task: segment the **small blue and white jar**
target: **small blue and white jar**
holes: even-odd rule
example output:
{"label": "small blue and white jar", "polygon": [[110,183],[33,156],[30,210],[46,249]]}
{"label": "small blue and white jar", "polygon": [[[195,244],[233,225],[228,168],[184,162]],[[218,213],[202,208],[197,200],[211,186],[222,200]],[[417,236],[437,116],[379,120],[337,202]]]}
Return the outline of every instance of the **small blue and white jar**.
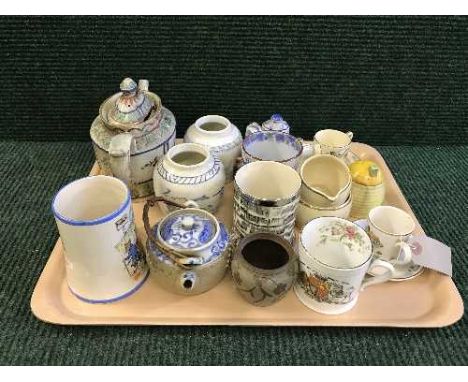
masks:
{"label": "small blue and white jar", "polygon": [[281,132],[286,134],[290,134],[290,127],[288,123],[284,120],[280,114],[273,114],[269,120],[265,121],[260,125],[255,122],[250,123],[246,128],[245,137],[253,133],[264,131],[270,131]]}
{"label": "small blue and white jar", "polygon": [[[146,223],[145,227],[148,235],[147,246],[147,260],[154,279],[164,288],[174,293],[186,295],[193,295],[203,293],[217,285],[223,278],[228,267],[230,258],[229,235],[225,226],[217,221],[215,217],[208,212],[195,208],[187,208],[171,212],[156,225],[150,229]],[[146,207],[144,220],[147,221],[147,209]]]}
{"label": "small blue and white jar", "polygon": [[194,143],[182,143],[171,148],[164,157],[159,160],[154,170],[153,179],[155,196],[164,198],[177,203],[183,204],[189,201],[193,201],[197,203],[200,208],[210,212],[216,212],[221,202],[224,190],[225,176],[224,168],[220,158],[214,156],[210,150],[205,146]]}

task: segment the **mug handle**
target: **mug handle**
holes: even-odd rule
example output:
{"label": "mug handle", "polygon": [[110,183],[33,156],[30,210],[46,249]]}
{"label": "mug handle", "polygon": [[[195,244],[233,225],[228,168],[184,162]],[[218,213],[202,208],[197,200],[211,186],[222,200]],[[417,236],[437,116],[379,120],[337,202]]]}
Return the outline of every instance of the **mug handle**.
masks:
{"label": "mug handle", "polygon": [[133,135],[129,133],[121,133],[116,135],[111,139],[109,147],[109,153],[111,170],[113,175],[126,183],[130,188],[131,182],[130,155],[131,148],[133,140]]}
{"label": "mug handle", "polygon": [[374,285],[385,282],[392,278],[392,277],[395,272],[393,265],[388,262],[379,259],[375,259],[370,266],[367,272],[368,272],[373,268],[379,267],[381,268],[385,268],[386,272],[380,275],[374,276],[369,276],[369,278],[362,283],[361,287],[361,291],[371,285]]}
{"label": "mug handle", "polygon": [[255,122],[251,122],[246,128],[245,137],[246,137],[251,134],[254,133],[262,131],[262,130],[261,126],[257,123]]}
{"label": "mug handle", "polygon": [[311,143],[305,142],[303,138],[297,138],[301,145],[303,150],[302,153],[298,159],[298,171],[301,167],[303,162],[307,159],[312,156],[316,153],[315,148],[313,143]]}
{"label": "mug handle", "polygon": [[393,264],[398,265],[404,265],[409,263],[412,259],[412,251],[410,246],[407,242],[402,241],[395,243],[395,246],[402,248],[396,260],[392,262]]}
{"label": "mug handle", "polygon": [[314,155],[318,154],[322,154],[321,145],[314,139],[311,145],[313,149]]}

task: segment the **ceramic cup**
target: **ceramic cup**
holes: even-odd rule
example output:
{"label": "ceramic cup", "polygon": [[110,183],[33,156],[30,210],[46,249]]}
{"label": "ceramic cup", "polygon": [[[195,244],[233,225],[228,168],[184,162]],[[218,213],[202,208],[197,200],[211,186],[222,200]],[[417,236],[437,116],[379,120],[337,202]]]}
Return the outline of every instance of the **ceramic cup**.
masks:
{"label": "ceramic cup", "polygon": [[243,163],[245,164],[257,161],[275,161],[284,164],[298,170],[300,165],[306,158],[312,155],[312,146],[303,142],[304,141],[289,134],[278,131],[259,131],[250,134],[244,139],[242,147],[242,153]]}
{"label": "ceramic cup", "polygon": [[412,253],[411,248],[407,242],[410,238],[415,228],[415,223],[411,216],[401,209],[391,206],[379,206],[372,209],[369,213],[368,219],[369,225],[369,235],[372,241],[375,257],[392,262],[396,264],[406,264],[410,262],[412,258]]}
{"label": "ceramic cup", "polygon": [[[383,260],[373,259],[371,240],[363,229],[351,222],[344,219],[333,217],[320,217],[309,222],[301,232],[299,247],[300,272],[295,287],[296,294],[302,303],[314,311],[325,314],[339,314],[348,311],[356,304],[359,292],[368,286],[384,282],[390,279],[395,271],[394,267],[389,263]],[[375,269],[379,269],[379,275],[375,276],[365,275]]]}
{"label": "ceramic cup", "polygon": [[276,235],[261,233],[257,233],[247,236],[239,242],[231,264],[231,271],[234,282],[239,292],[244,299],[250,303],[257,306],[266,306],[274,304],[283,298],[291,288],[296,278],[298,269],[297,258],[289,242]]}
{"label": "ceramic cup", "polygon": [[300,174],[302,182],[301,191],[301,199],[305,202],[314,206],[321,207],[328,207],[339,206],[346,202],[351,192],[352,180],[348,166],[341,160],[331,155],[316,155],[304,161],[300,169]]}
{"label": "ceramic cup", "polygon": [[94,303],[103,303],[115,301],[124,298],[137,290],[147,278],[148,270],[144,254],[137,242],[130,192],[125,184],[119,179],[107,176],[100,175],[79,179],[65,186],[57,193],[52,202],[52,209],[60,235],[64,250],[67,283],[71,292],[83,301]]}
{"label": "ceramic cup", "polygon": [[342,218],[347,219],[349,216],[353,202],[354,202],[350,194],[348,198],[343,204],[339,206],[325,207],[319,207],[311,205],[301,200],[300,201],[297,209],[296,220],[296,225],[301,228],[310,221],[318,217],[329,216],[333,216]]}
{"label": "ceramic cup", "polygon": [[240,168],[235,176],[234,187],[234,214],[233,226],[237,236],[241,238],[251,233],[260,232],[268,232],[277,234],[291,242],[294,236],[295,214],[299,199],[299,193],[301,182],[299,175],[292,168],[280,163],[269,161],[260,161],[247,164]]}
{"label": "ceramic cup", "polygon": [[351,142],[353,137],[353,132],[347,132],[345,133],[337,130],[329,129],[325,129],[317,132],[314,137],[314,150],[316,154],[328,154],[336,156],[342,158],[344,158],[349,151]]}

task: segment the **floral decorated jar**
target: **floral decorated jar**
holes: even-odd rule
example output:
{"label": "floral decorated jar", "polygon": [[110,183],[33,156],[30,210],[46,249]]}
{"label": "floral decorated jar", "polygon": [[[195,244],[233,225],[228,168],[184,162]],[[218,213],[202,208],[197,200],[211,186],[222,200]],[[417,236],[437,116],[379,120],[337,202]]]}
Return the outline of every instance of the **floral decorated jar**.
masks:
{"label": "floral decorated jar", "polygon": [[[229,240],[229,234],[224,224],[218,222],[216,218],[206,211],[195,208],[181,209],[170,213],[154,226],[150,227],[148,219],[148,208],[155,203],[151,200],[146,203],[144,210],[144,223],[148,238],[146,246],[147,261],[154,279],[164,288],[174,293],[186,295],[193,295],[203,293],[217,285],[223,278],[229,264],[230,255]],[[182,205],[175,204],[176,206],[183,207]]]}
{"label": "floral decorated jar", "polygon": [[206,115],[196,120],[194,124],[187,129],[184,138],[184,142],[201,144],[207,146],[216,157],[217,155],[223,164],[226,177],[226,182],[232,181],[234,168],[237,159],[241,152],[242,136],[238,128],[225,117],[217,115]]}
{"label": "floral decorated jar", "polygon": [[191,143],[182,143],[171,148],[166,154],[157,164],[154,170],[153,178],[155,195],[159,196],[178,203],[183,203],[189,200],[196,202],[201,208],[214,213],[218,208],[221,202],[224,189],[225,177],[223,164],[219,158],[213,155],[207,147],[199,144]]}
{"label": "floral decorated jar", "polygon": [[120,85],[121,91],[105,100],[99,109],[99,114],[93,122],[90,131],[96,158],[101,170],[102,174],[115,176],[125,182],[131,191],[132,198],[146,197],[153,194],[153,184],[152,177],[155,164],[175,143],[176,133],[176,122],[173,114],[167,109],[162,106],[160,98],[148,90],[149,84],[147,80],[140,80],[138,86],[131,78],[125,78]]}

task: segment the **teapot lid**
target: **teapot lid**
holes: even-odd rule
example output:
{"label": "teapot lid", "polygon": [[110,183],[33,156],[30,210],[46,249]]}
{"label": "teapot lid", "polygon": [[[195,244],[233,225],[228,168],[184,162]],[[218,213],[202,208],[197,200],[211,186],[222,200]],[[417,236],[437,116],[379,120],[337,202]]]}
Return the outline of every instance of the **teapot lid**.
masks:
{"label": "teapot lid", "polygon": [[146,120],[152,111],[157,106],[150,96],[148,91],[149,83],[147,80],[140,80],[137,84],[132,78],[125,78],[120,84],[120,88],[121,92],[110,97],[101,105],[100,112],[101,118],[106,125],[124,130],[129,130],[140,124]]}
{"label": "teapot lid", "polygon": [[201,249],[210,245],[216,238],[220,229],[219,224],[215,217],[206,211],[194,208],[190,208],[175,211],[165,217],[159,224],[159,236],[166,244],[174,248],[185,250],[190,250]]}
{"label": "teapot lid", "polygon": [[272,130],[280,130],[278,131],[289,129],[289,127],[288,123],[284,120],[280,114],[276,113],[271,116],[269,120],[266,121],[262,124],[265,129]]}

